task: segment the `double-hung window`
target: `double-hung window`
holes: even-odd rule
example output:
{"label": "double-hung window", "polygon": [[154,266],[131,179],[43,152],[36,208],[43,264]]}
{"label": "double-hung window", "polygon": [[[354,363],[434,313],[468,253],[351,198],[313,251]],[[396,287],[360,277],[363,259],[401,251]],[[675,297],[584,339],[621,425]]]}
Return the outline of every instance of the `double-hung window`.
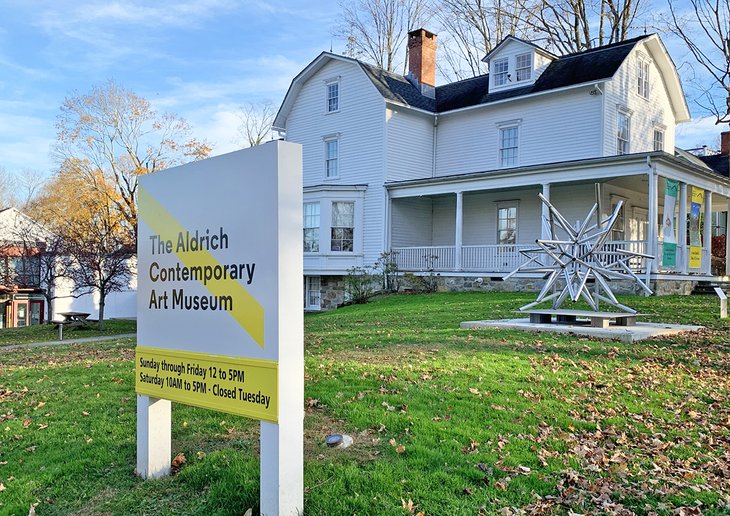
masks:
{"label": "double-hung window", "polygon": [[494,86],[499,86],[503,85],[507,83],[508,75],[508,58],[504,58],[493,61],[492,65],[493,71],[492,71],[494,79]]}
{"label": "double-hung window", "polygon": [[335,138],[325,140],[325,178],[329,179],[338,177],[339,175],[338,159],[339,153],[339,140]]}
{"label": "double-hung window", "polygon": [[653,132],[653,151],[664,151],[664,131],[660,129],[655,128]]}
{"label": "double-hung window", "polygon": [[620,155],[628,154],[630,151],[630,115],[623,111],[619,110],[617,117],[617,154]]}
{"label": "double-hung window", "polygon": [[513,203],[498,206],[497,214],[497,243],[503,245],[516,244],[517,240],[517,205]]}
{"label": "double-hung window", "polygon": [[517,166],[518,162],[518,143],[519,129],[517,126],[500,128],[500,167],[510,167]]}
{"label": "double-hung window", "polygon": [[337,202],[332,202],[331,233],[331,251],[340,252],[353,252],[354,233],[355,202],[347,202],[339,201]]}
{"label": "double-hung window", "polygon": [[327,95],[327,112],[334,112],[339,110],[339,82],[335,81],[327,83],[326,87]]}
{"label": "double-hung window", "polygon": [[638,93],[641,97],[649,99],[649,77],[650,63],[643,59],[639,58],[637,62],[637,81]]}
{"label": "double-hung window", "polygon": [[531,56],[530,52],[525,54],[521,54],[516,56],[516,80],[521,81],[530,80],[531,78],[532,65],[531,64]]}
{"label": "double-hung window", "polygon": [[319,252],[320,214],[320,202],[308,202],[303,204],[303,248],[304,252]]}

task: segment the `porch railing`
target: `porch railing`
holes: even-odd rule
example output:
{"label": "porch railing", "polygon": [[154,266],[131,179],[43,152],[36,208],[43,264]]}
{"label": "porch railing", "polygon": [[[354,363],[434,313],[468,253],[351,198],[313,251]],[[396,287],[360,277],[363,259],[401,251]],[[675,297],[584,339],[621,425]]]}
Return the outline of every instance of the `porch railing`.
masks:
{"label": "porch railing", "polygon": [[[392,247],[399,270],[404,271],[415,272],[432,270],[437,271],[457,271],[487,273],[506,273],[511,272],[527,260],[524,255],[520,253],[521,249],[535,248],[535,244],[515,244],[511,245],[469,245],[461,247],[461,263],[457,264],[456,246]],[[609,252],[619,249],[625,249],[641,253],[646,253],[647,246],[646,241],[611,241],[604,244],[604,251]],[[631,268],[636,272],[646,271],[646,258],[637,258],[630,261]]]}

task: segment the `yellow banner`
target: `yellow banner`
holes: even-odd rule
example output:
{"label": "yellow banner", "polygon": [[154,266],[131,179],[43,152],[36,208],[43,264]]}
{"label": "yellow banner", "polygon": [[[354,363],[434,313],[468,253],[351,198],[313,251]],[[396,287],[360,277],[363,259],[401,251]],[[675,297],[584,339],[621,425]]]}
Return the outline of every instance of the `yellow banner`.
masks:
{"label": "yellow banner", "polygon": [[[233,318],[242,326],[259,346],[263,349],[265,345],[264,332],[264,310],[260,303],[250,294],[238,280],[224,277],[220,279],[212,278],[204,283],[209,292],[222,302],[228,309]],[[165,241],[176,242],[181,235],[186,234],[186,230],[149,192],[139,185],[138,194],[139,215],[147,225]],[[206,250],[185,251],[174,253],[186,267],[211,270],[223,268],[211,253]]]}
{"label": "yellow banner", "polygon": [[704,201],[704,190],[696,187],[692,187],[692,191],[691,202],[696,203],[702,205]]}
{"label": "yellow banner", "polygon": [[278,423],[278,362],[268,360],[230,357],[200,353],[136,346],[136,392],[140,394],[257,419]]}
{"label": "yellow banner", "polygon": [[689,268],[700,268],[701,266],[702,251],[702,247],[696,246],[690,246],[690,259]]}

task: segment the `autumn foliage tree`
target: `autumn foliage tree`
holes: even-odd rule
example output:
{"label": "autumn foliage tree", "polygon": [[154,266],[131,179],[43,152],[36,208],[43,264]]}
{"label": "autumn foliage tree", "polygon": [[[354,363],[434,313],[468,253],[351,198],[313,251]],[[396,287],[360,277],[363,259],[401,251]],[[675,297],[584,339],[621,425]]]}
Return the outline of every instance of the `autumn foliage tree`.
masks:
{"label": "autumn foliage tree", "polygon": [[148,100],[110,80],[105,84],[93,87],[89,93],[72,95],[64,100],[57,123],[57,140],[54,151],[62,170],[71,170],[99,195],[120,218],[120,223],[132,242],[137,240],[137,216],[136,197],[139,176],[206,157],[212,149],[206,143],[191,136],[191,127],[184,119],[169,113],[160,114],[154,110]]}
{"label": "autumn foliage tree", "polygon": [[34,217],[41,222],[53,233],[61,236],[59,247],[53,252],[63,260],[63,274],[73,283],[73,295],[78,296],[89,293],[97,293],[99,297],[99,330],[103,329],[106,300],[109,294],[127,289],[134,270],[135,241],[129,233],[126,218],[117,207],[120,201],[114,184],[99,170],[90,181],[88,169],[70,166],[75,162],[67,161],[65,166],[48,183],[30,210]]}

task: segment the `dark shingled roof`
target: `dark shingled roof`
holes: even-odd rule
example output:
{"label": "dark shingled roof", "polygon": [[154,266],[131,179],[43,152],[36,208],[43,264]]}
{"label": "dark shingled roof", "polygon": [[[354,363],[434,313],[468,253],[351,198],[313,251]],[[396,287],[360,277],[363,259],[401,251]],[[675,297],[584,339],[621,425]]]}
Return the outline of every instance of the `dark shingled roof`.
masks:
{"label": "dark shingled roof", "polygon": [[413,107],[433,112],[443,112],[561,88],[579,84],[601,81],[612,77],[624,61],[637,42],[649,36],[642,36],[628,40],[581,52],[563,56],[551,62],[533,85],[490,93],[488,88],[489,80],[488,74],[436,87],[436,100],[432,99],[421,94],[418,88],[404,77],[361,62],[359,63],[385,99],[401,102]]}
{"label": "dark shingled roof", "polygon": [[420,89],[403,76],[391,73],[369,64],[358,61],[362,68],[385,99],[397,101],[413,107],[429,111],[435,111],[436,104],[435,100],[421,94]]}
{"label": "dark shingled roof", "polygon": [[713,169],[717,173],[725,177],[730,177],[730,157],[726,154],[716,154],[718,155],[706,156],[700,156],[699,159],[703,161],[706,165]]}

